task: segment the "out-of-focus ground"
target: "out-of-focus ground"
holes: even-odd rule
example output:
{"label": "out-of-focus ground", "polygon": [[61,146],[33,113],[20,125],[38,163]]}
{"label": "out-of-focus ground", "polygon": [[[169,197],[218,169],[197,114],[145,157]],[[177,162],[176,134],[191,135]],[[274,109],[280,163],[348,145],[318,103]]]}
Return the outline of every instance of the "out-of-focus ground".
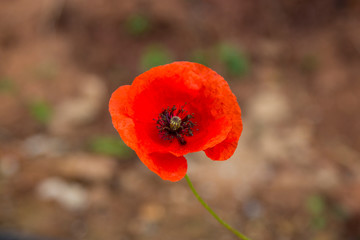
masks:
{"label": "out-of-focus ground", "polygon": [[102,0],[0,0],[0,232],[9,232],[60,239],[115,240],[166,240],[170,239],[223,240],[235,239],[233,235],[222,227],[201,207],[188,188],[184,180],[174,183],[164,181],[147,169],[121,141],[112,126],[107,107],[111,92],[121,85],[131,83],[134,77],[153,66],[177,60],[195,61],[208,65],[226,78],[237,97],[243,113],[244,129],[236,154],[226,162],[212,162],[203,153],[188,155],[189,175],[201,195],[230,224],[255,240],[332,240],[339,239],[360,240],[360,3],[356,0],[296,0],[292,1],[184,0],[159,1],[155,0],[108,1]]}

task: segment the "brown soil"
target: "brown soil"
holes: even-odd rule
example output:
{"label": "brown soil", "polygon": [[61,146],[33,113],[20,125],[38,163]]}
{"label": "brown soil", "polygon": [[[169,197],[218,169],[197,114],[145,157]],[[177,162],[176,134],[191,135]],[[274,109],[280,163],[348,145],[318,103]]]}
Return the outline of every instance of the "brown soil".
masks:
{"label": "brown soil", "polygon": [[[201,154],[189,155],[189,174],[199,192],[218,213],[232,225],[253,239],[272,240],[289,239],[293,240],[312,239],[330,240],[341,239],[360,240],[360,29],[360,3],[355,0],[286,1],[188,0],[159,1],[51,0],[14,0],[0,2],[0,235],[5,232],[62,239],[154,240],[183,239],[229,240],[235,238],[214,220],[198,203],[183,180],[176,183],[165,182],[146,168],[129,149],[125,149],[123,155],[109,155],[97,152],[88,145],[91,140],[100,136],[117,137],[107,110],[107,103],[111,93],[120,85],[130,84],[133,78],[143,71],[142,60],[149,47],[156,46],[166,49],[171,60],[192,60],[196,51],[204,52],[208,65],[226,78],[237,97],[243,113],[244,131],[234,157],[225,162],[214,163]],[[250,65],[244,74],[231,74],[217,52],[224,43],[242,51]],[[145,19],[147,27],[139,30],[130,23],[133,16],[141,16],[140,22]]]}

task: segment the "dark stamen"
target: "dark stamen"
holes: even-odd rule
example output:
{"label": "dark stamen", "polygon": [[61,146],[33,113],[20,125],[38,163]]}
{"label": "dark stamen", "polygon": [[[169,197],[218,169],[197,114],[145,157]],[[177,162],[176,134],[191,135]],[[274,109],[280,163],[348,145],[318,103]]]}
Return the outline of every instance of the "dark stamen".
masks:
{"label": "dark stamen", "polygon": [[188,112],[184,110],[184,106],[180,107],[177,112],[177,109],[174,105],[172,108],[168,107],[162,111],[159,115],[158,120],[154,119],[157,124],[157,128],[162,139],[172,141],[175,137],[181,145],[185,145],[186,143],[185,137],[189,137],[193,136],[193,131],[192,129],[196,124],[191,121],[190,119],[194,118],[194,113],[185,115]]}

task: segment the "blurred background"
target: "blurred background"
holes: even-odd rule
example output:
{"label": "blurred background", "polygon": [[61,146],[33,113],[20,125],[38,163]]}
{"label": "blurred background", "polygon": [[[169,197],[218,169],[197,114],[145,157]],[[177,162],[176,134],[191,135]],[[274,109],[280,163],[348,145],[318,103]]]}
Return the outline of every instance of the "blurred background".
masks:
{"label": "blurred background", "polygon": [[163,181],[143,165],[132,150],[126,147],[112,126],[107,104],[112,92],[121,85],[130,84],[136,76],[151,67],[179,60],[199,62],[212,68],[224,77],[237,97],[242,110],[244,129],[237,151],[229,161],[213,162],[202,153],[188,155],[189,175],[198,191],[215,211],[233,226],[254,240],[332,240],[339,239],[356,240],[360,239],[360,31],[360,2],[356,0],[256,0],[250,1],[228,0],[91,0],[0,0],[0,239],[12,239],[4,234],[37,236],[43,239],[86,240],[166,240],[170,239],[209,240],[231,240],[235,237],[220,225],[204,210],[191,193],[184,180],[174,183]]}

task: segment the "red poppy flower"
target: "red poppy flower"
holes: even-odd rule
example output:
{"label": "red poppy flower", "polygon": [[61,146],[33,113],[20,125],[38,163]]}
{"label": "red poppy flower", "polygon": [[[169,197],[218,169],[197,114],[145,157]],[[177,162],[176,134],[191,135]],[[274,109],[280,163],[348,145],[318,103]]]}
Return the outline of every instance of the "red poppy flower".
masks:
{"label": "red poppy flower", "polygon": [[151,170],[165,180],[178,181],[185,176],[187,169],[187,161],[183,156],[189,153],[205,150],[206,155],[213,160],[226,160],[232,156],[236,148],[242,129],[241,111],[236,99],[225,80],[214,71],[200,64],[188,62],[175,62],[153,68],[135,78],[132,84],[119,87],[111,96],[109,108],[113,124],[126,144],[135,151],[142,162]]}

